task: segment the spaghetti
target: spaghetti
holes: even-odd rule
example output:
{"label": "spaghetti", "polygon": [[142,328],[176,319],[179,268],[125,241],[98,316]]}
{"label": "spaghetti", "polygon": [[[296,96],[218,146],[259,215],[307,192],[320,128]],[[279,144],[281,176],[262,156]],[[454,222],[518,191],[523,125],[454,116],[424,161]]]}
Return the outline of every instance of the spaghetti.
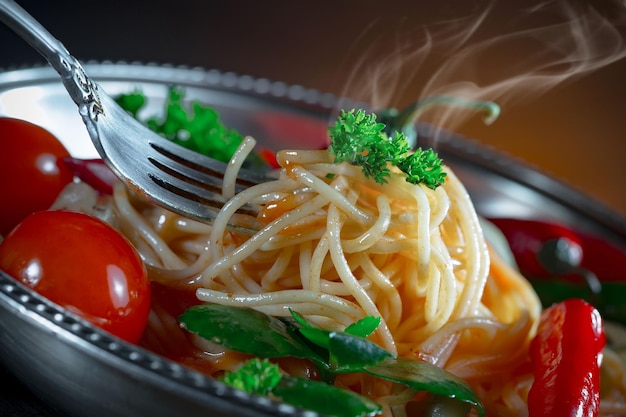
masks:
{"label": "spaghetti", "polygon": [[[490,416],[522,416],[528,413],[526,398],[532,382],[527,351],[541,312],[541,303],[527,280],[500,258],[487,242],[469,196],[461,182],[447,166],[447,181],[435,190],[406,182],[401,176],[391,175],[386,185],[366,178],[360,168],[346,163],[334,163],[328,151],[282,151],[277,154],[281,168],[275,180],[233,193],[237,169],[255,142],[247,137],[229,165],[234,169],[225,176],[223,191],[230,199],[210,226],[141,202],[121,183],[116,184],[113,196],[92,204],[89,210],[104,214],[135,244],[148,266],[152,280],[173,291],[194,291],[196,301],[250,307],[270,315],[289,316],[292,309],[322,328],[340,330],[366,316],[382,317],[381,323],[371,339],[393,354],[422,359],[448,370],[467,381],[477,391]],[[236,367],[246,357],[190,335],[179,327],[174,314],[156,300],[143,342],[146,347],[217,376]],[[419,399],[415,392],[361,375],[341,375],[335,384],[358,389],[381,404],[386,416],[411,416],[412,402]],[[249,235],[230,227],[242,220],[236,209],[244,205],[257,207],[259,229]],[[282,361],[283,370],[295,374],[312,375],[306,364]],[[65,206],[63,194],[56,206]],[[91,204],[81,204],[82,211]]]}

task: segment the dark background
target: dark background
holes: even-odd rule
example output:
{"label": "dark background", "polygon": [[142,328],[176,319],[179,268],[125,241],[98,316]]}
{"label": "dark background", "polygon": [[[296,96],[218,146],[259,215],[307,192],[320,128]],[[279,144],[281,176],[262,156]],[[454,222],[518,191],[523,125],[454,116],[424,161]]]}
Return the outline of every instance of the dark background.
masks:
{"label": "dark background", "polygon": [[[626,172],[624,131],[626,127],[626,84],[623,79],[626,62],[621,57],[626,47],[618,32],[607,31],[601,17],[617,22],[626,14],[624,7],[610,1],[594,1],[570,14],[529,1],[436,0],[364,1],[212,1],[208,0],[148,1],[56,1],[24,0],[19,2],[47,27],[80,60],[140,61],[212,68],[276,80],[386,105],[403,106],[432,90],[425,88],[446,62],[463,56],[459,66],[437,85],[471,80],[485,86],[514,79],[517,75],[547,64],[538,72],[553,78],[525,78],[503,96],[487,89],[482,97],[495,100],[503,107],[501,117],[491,126],[485,127],[476,115],[452,119],[446,126],[518,157],[571,184],[626,215],[626,196],[621,183]],[[8,29],[0,25],[0,68],[14,68],[44,61]],[[459,36],[474,25],[477,31],[459,48],[440,40]],[[557,57],[569,54],[576,44],[586,55],[568,63],[554,63]],[[573,22],[582,15],[588,19],[571,34],[564,22]],[[496,39],[503,41],[484,50],[470,45]],[[577,72],[575,64],[587,66],[592,63],[599,65],[593,72]],[[544,36],[537,28],[562,24]],[[519,39],[511,39],[511,33],[526,33]],[[597,5],[599,16],[589,8]],[[428,48],[430,53],[415,56]],[[568,71],[575,74],[565,80]]]}

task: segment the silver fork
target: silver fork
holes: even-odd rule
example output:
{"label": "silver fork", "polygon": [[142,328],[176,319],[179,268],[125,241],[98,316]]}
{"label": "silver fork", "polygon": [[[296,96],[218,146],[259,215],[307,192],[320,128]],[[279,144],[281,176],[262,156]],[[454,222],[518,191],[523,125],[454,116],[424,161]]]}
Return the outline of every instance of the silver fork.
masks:
{"label": "silver fork", "polygon": [[[42,55],[59,74],[68,93],[76,104],[91,139],[101,157],[120,179],[143,198],[172,211],[209,224],[226,201],[221,194],[221,188],[227,164],[186,149],[158,135],[139,123],[116,103],[99,85],[88,77],[79,61],[70,54],[61,42],[54,37],[24,9],[12,0],[0,0],[0,19]],[[236,191],[268,180],[266,176],[247,170],[241,170],[238,175]],[[239,212],[255,216],[255,209],[245,205]]]}

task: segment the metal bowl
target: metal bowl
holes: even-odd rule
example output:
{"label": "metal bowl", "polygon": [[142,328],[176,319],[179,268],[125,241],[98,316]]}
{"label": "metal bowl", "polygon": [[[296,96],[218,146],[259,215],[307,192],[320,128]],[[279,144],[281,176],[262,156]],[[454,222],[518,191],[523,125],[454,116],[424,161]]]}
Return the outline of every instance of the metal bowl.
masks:
{"label": "metal bowl", "polygon": [[[8,372],[51,407],[36,415],[105,416],[212,416],[216,417],[313,416],[317,414],[232,389],[219,382],[138,347],[117,339],[53,304],[0,271],[0,361]],[[272,148],[318,148],[326,144],[326,128],[339,109],[364,105],[298,86],[211,70],[165,66],[105,62],[85,64],[85,69],[107,92],[113,95],[139,88],[149,97],[147,112],[157,113],[166,97],[169,85],[184,87],[188,99],[201,101],[216,108],[226,123],[256,137],[259,142]],[[487,218],[500,216],[556,220],[602,237],[626,248],[626,220],[574,188],[511,157],[466,138],[445,132],[438,132],[437,150],[465,184],[479,213]],[[93,157],[97,156],[74,104],[65,91],[56,73],[49,66],[0,72],[0,115],[22,118],[44,126],[62,140],[76,157]],[[419,135],[427,138],[436,132],[430,126],[419,126]],[[23,397],[3,398],[3,402],[18,401]]]}

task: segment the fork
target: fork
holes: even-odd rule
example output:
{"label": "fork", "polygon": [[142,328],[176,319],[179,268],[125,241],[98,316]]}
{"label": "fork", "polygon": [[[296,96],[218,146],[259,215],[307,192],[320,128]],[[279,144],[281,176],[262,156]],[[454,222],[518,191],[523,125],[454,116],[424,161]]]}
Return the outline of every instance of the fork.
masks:
{"label": "fork", "polygon": [[[103,160],[123,182],[143,198],[162,207],[187,217],[210,224],[227,200],[220,193],[227,164],[184,148],[162,137],[141,124],[118,105],[98,84],[88,77],[79,61],[69,53],[62,43],[54,37],[34,18],[13,0],[0,0],[0,19],[43,56],[59,74],[65,88],[75,103],[96,149]],[[243,169],[238,173],[236,191],[270,180],[261,174]],[[243,206],[238,212],[255,216],[255,207]]]}

